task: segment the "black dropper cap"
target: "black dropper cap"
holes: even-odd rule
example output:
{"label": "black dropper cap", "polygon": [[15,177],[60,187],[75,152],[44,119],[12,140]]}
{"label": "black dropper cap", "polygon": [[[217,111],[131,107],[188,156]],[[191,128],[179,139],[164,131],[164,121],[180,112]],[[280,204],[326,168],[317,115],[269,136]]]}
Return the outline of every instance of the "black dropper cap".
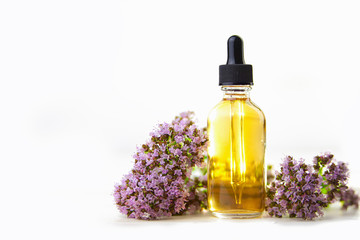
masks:
{"label": "black dropper cap", "polygon": [[233,35],[228,40],[227,45],[228,57],[226,65],[219,65],[219,85],[253,85],[252,65],[246,64],[245,63],[243,55],[243,41],[239,36]]}

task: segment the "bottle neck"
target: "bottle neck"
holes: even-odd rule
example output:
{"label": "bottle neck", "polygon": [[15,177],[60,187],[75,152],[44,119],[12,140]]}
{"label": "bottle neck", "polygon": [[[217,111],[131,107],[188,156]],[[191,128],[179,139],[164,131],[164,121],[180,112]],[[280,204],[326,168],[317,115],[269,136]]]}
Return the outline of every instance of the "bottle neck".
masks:
{"label": "bottle neck", "polygon": [[249,99],[250,97],[250,93],[251,89],[252,89],[250,85],[236,85],[232,86],[223,86],[222,85],[221,90],[224,91],[223,99]]}

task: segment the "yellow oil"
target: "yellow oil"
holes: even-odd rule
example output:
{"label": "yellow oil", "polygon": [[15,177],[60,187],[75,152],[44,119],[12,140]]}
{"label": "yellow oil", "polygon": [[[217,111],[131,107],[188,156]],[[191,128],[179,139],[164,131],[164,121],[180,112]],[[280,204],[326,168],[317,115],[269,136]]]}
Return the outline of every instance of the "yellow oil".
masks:
{"label": "yellow oil", "polygon": [[221,217],[255,217],[260,216],[264,209],[265,191],[265,182],[264,161],[266,136],[265,117],[263,113],[250,99],[246,94],[232,95],[226,97],[226,93],[224,99],[217,105],[211,111],[208,118],[208,127],[209,143],[208,153],[209,157],[208,166],[208,198],[209,210],[215,215]]}

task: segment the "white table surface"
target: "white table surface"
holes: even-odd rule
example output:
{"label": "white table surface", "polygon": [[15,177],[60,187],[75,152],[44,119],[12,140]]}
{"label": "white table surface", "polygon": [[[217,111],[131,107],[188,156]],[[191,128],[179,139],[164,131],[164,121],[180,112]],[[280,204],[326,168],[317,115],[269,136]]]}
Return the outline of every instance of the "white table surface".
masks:
{"label": "white table surface", "polygon": [[[16,174],[10,171],[3,171],[2,177],[9,181],[2,181],[4,190],[8,194],[2,194],[0,201],[0,218],[1,224],[0,239],[102,239],[195,239],[216,239],[229,238],[240,239],[244,237],[260,239],[300,239],[317,237],[324,239],[356,238],[359,232],[360,222],[360,211],[341,211],[339,206],[334,206],[327,210],[324,217],[313,221],[307,221],[286,218],[280,219],[265,217],[254,219],[233,219],[227,220],[215,218],[208,213],[193,215],[173,217],[168,219],[151,221],[128,219],[117,211],[112,195],[114,183],[120,180],[122,175],[131,169],[133,162],[129,153],[120,154],[103,155],[105,160],[100,160],[96,154],[88,155],[78,162],[74,158],[70,161],[37,164],[30,168],[17,168]],[[51,149],[42,154],[53,154],[54,158],[58,153],[50,153]]]}

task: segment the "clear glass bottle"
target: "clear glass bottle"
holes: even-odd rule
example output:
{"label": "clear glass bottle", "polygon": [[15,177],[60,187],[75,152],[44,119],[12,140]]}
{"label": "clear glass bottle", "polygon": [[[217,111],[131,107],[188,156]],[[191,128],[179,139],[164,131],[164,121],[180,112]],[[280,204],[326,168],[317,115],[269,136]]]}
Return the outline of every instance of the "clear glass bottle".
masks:
{"label": "clear glass bottle", "polygon": [[[242,58],[242,40],[237,36],[231,36],[228,42],[228,60],[227,65],[220,66],[220,82],[221,88],[224,92],[223,99],[211,111],[208,118],[208,129],[209,143],[208,153],[209,157],[208,164],[208,199],[209,209],[216,217],[231,218],[250,218],[260,216],[264,210],[265,192],[265,175],[264,160],[266,140],[266,130],[265,117],[263,113],[250,99],[250,92],[252,83],[252,69],[251,65],[246,65]],[[231,57],[241,55],[239,59],[232,60]],[[229,70],[228,65],[232,65]],[[234,70],[236,74],[231,73]]]}

